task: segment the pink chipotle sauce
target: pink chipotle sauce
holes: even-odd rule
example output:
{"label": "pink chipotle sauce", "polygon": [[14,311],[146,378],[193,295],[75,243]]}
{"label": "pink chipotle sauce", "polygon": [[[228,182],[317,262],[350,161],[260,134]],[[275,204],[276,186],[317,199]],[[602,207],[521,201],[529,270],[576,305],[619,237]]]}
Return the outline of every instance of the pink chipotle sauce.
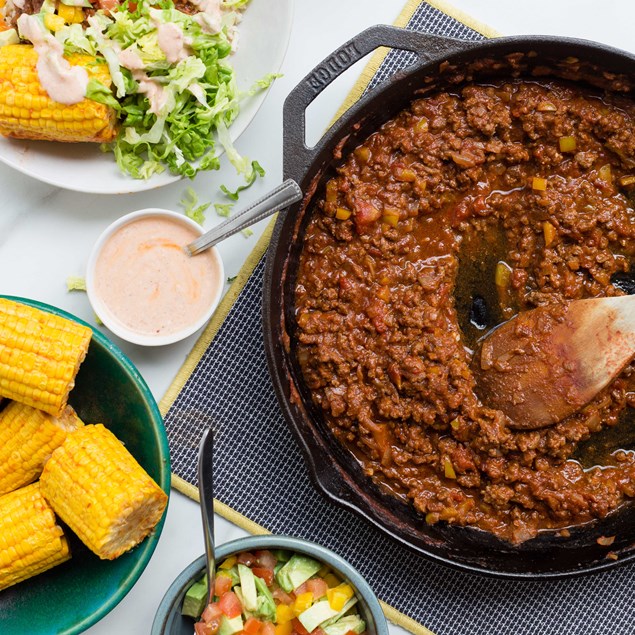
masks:
{"label": "pink chipotle sauce", "polygon": [[191,258],[181,249],[201,234],[178,218],[169,216],[150,215],[140,217],[119,227],[104,243],[96,259],[94,271],[94,290],[114,318],[126,328],[143,336],[167,336],[180,332],[198,322],[218,300],[223,282],[222,264],[216,254],[209,250]]}

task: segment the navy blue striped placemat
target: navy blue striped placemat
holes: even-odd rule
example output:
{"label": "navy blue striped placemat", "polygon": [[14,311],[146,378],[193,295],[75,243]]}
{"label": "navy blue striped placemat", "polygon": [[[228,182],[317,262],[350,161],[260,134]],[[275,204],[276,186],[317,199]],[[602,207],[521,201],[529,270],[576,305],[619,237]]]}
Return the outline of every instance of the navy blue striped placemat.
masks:
{"label": "navy blue striped placemat", "polygon": [[[388,617],[419,635],[432,631],[438,635],[462,634],[495,634],[554,635],[578,633],[624,635],[635,633],[635,567],[627,566],[592,576],[549,582],[503,581],[450,570],[402,548],[357,515],[329,504],[315,491],[309,480],[303,459],[282,417],[267,371],[261,327],[261,305],[264,257],[256,252],[254,261],[234,284],[240,284],[240,293],[234,293],[223,322],[212,324],[194,361],[187,369],[187,378],[169,393],[162,404],[176,482],[187,486],[181,490],[190,493],[195,486],[198,445],[203,431],[212,425],[216,432],[215,461],[215,495],[224,505],[272,532],[302,537],[328,546],[352,563],[369,582],[386,606]],[[406,28],[474,40],[485,36],[437,7],[422,1],[413,11]],[[412,61],[409,52],[391,51],[383,60],[368,85],[375,86]]]}

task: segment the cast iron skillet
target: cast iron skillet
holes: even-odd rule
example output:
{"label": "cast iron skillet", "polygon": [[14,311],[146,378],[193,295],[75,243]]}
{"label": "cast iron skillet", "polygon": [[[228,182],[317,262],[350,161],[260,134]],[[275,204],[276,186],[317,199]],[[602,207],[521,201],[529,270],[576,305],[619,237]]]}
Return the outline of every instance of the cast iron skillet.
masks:
{"label": "cast iron skillet", "polygon": [[[265,347],[273,384],[285,418],[303,452],[315,487],[334,503],[357,512],[402,544],[440,563],[473,572],[512,578],[556,578],[603,570],[635,558],[635,506],[625,506],[605,520],[573,528],[568,539],[548,531],[516,547],[478,529],[452,526],[442,523],[429,527],[417,512],[394,497],[384,494],[365,477],[354,457],[334,440],[304,385],[294,351],[294,292],[296,271],[312,199],[319,196],[339,159],[425,91],[448,87],[464,79],[481,79],[492,76],[541,76],[549,74],[596,86],[616,74],[622,75],[624,93],[631,92],[631,76],[635,74],[635,56],[594,42],[547,37],[512,37],[480,42],[469,42],[377,25],[363,32],[337,50],[306,76],[287,98],[284,109],[284,177],[296,179],[306,196],[302,202],[290,207],[277,220],[267,258],[264,287],[263,312]],[[305,145],[305,111],[309,104],[332,81],[355,62],[381,45],[416,52],[416,62],[359,100],[311,149]],[[596,543],[599,536],[616,536],[610,548]],[[609,551],[617,555],[617,561],[607,557]],[[491,59],[493,64],[480,64],[482,59]]]}

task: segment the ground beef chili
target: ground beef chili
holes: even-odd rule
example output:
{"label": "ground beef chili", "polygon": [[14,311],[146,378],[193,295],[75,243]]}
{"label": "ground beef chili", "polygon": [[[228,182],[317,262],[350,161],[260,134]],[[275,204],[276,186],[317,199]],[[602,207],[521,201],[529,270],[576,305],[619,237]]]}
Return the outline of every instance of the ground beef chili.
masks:
{"label": "ground beef chili", "polygon": [[521,310],[572,299],[622,293],[610,280],[628,274],[635,255],[635,218],[628,189],[635,184],[635,106],[625,98],[591,94],[567,83],[517,81],[497,84],[464,86],[461,90],[421,98],[354,150],[327,184],[323,198],[311,212],[295,289],[297,354],[306,383],[337,439],[354,451],[369,476],[411,502],[429,524],[441,521],[479,527],[518,544],[544,529],[561,529],[607,515],[635,493],[635,453],[618,445],[602,451],[602,434],[631,425],[635,394],[635,367],[631,366],[585,409],[550,428],[518,432],[510,429],[502,412],[489,408],[476,397],[470,364],[474,342],[490,327]]}

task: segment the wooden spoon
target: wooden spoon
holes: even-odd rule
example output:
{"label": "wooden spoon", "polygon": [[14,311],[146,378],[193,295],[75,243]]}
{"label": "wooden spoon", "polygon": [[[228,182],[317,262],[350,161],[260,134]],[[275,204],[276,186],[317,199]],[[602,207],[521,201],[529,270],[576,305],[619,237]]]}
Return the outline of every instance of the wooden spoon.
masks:
{"label": "wooden spoon", "polygon": [[591,400],[616,377],[635,356],[635,296],[622,296],[572,301],[568,303],[541,307],[518,315],[495,329],[487,335],[474,355],[473,368],[477,385],[476,392],[483,403],[504,412],[510,419],[510,427],[517,429],[534,429],[554,424],[577,411]]}

